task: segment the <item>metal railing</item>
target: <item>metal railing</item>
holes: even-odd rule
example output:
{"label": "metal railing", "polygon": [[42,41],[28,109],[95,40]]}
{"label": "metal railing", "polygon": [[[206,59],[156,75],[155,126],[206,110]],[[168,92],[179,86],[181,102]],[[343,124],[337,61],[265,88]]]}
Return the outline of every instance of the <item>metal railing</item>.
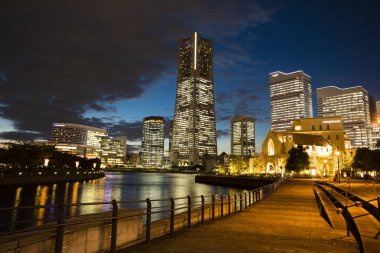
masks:
{"label": "metal railing", "polygon": [[[325,182],[317,182],[314,182],[315,187],[316,186],[325,193],[325,194],[329,199],[332,205],[336,206],[336,211],[342,215],[346,222],[347,236],[350,236],[350,231],[359,245],[360,252],[364,252],[363,242],[361,238],[360,232],[354,219],[357,218],[369,215],[371,215],[376,218],[376,217],[380,212],[380,202],[379,197],[365,201],[352,194],[335,186]],[[367,212],[367,213],[355,216],[350,213],[349,208],[353,207],[357,207],[362,206]],[[333,194],[334,189],[338,193],[343,195],[345,198],[345,204],[338,200]],[[374,207],[370,202],[374,201],[378,201],[378,207],[376,210],[370,209],[370,211],[365,207],[370,205]],[[331,192],[324,188],[323,185],[331,188]],[[354,204],[348,205],[349,200],[354,202]],[[360,199],[359,203],[355,200]],[[323,207],[322,203],[319,204]]]}
{"label": "metal railing", "polygon": [[[226,195],[215,194],[207,196],[188,196],[179,198],[159,199],[151,199],[132,201],[118,201],[71,204],[28,206],[13,208],[0,208],[0,213],[6,211],[17,211],[31,209],[43,209],[52,208],[56,209],[56,217],[43,225],[26,228],[19,231],[9,231],[0,233],[0,252],[16,250],[16,248],[27,247],[36,244],[42,244],[46,252],[62,253],[64,248],[73,247],[84,247],[87,252],[93,252],[88,248],[91,235],[95,233],[104,234],[104,244],[93,251],[105,251],[115,252],[116,248],[123,247],[143,241],[149,242],[152,238],[168,234],[173,234],[176,230],[196,224],[211,220],[220,219],[227,215],[241,212],[257,202],[269,196],[289,178],[281,178],[274,183],[249,191],[244,191],[240,194]],[[66,211],[74,206],[99,206],[109,206],[110,211],[91,215],[80,215],[68,216]],[[78,240],[80,236],[79,232],[85,233],[86,241],[77,245],[70,244],[70,236]],[[132,209],[120,208],[120,205],[137,204],[145,204],[145,208]],[[35,237],[40,235],[24,244],[22,240],[27,237]],[[11,241],[16,241],[17,247],[12,249]],[[9,225],[4,223],[0,226]],[[130,231],[125,233],[122,231]]]}

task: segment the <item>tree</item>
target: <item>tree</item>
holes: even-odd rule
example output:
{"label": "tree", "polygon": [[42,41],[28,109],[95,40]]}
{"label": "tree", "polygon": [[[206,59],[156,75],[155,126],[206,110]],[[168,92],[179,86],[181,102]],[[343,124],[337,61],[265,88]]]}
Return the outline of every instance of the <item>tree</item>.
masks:
{"label": "tree", "polygon": [[380,139],[378,139],[375,145],[376,148],[380,148]]}
{"label": "tree", "polygon": [[353,160],[352,167],[366,172],[367,175],[367,171],[372,167],[371,151],[367,148],[358,148],[356,151],[356,153]]}
{"label": "tree", "polygon": [[298,175],[301,171],[305,169],[309,169],[310,163],[309,159],[309,155],[307,153],[301,145],[297,145],[297,147],[293,147],[288,151],[288,155],[289,155],[287,159],[285,168],[286,172],[294,172]]}
{"label": "tree", "polygon": [[229,165],[229,172],[231,172],[233,174],[241,174],[247,170],[248,168],[247,164],[241,156],[232,156]]}

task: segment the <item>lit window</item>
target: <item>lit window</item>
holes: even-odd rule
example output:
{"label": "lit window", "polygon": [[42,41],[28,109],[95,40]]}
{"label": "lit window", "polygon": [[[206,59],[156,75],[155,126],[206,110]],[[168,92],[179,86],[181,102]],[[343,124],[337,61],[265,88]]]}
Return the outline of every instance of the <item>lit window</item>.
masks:
{"label": "lit window", "polygon": [[275,152],[274,149],[274,143],[272,139],[269,139],[267,147],[268,149],[268,156],[273,156]]}

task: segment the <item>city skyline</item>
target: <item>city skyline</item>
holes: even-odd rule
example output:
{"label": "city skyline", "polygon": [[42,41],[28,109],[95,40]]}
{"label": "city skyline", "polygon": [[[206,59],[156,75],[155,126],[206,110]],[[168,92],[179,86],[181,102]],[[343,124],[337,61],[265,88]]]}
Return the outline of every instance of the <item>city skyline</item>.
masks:
{"label": "city skyline", "polygon": [[[217,119],[218,153],[230,151],[229,124],[231,117],[240,114],[256,118],[256,149],[260,152],[260,144],[269,128],[269,85],[267,75],[274,71],[290,72],[300,70],[310,75],[313,81],[312,87],[314,114],[316,116],[316,88],[333,85],[343,88],[361,85],[378,101],[380,97],[377,73],[379,68],[379,39],[376,35],[376,28],[380,23],[377,13],[380,3],[367,2],[359,5],[352,1],[339,1],[320,3],[313,3],[277,1],[238,1],[234,3],[226,1],[214,6],[212,1],[195,1],[184,5],[163,1],[159,4],[153,2],[146,8],[147,1],[136,3],[129,9],[121,2],[109,3],[105,12],[101,1],[92,1],[92,9],[85,8],[90,2],[82,1],[80,8],[71,3],[44,3],[36,4],[31,1],[22,5],[11,3],[0,7],[1,27],[4,32],[0,44],[0,135],[3,140],[29,140],[41,137],[48,139],[51,124],[59,121],[90,125],[107,129],[110,135],[127,135],[132,145],[140,146],[143,117],[150,115],[160,115],[171,120],[174,113],[174,103],[176,79],[177,49],[179,39],[198,31],[206,37],[214,40],[214,63],[215,107]],[[148,11],[151,17],[145,20],[134,13]],[[49,10],[54,11],[55,15],[49,15]],[[139,23],[139,31],[133,28]],[[150,10],[161,10],[156,13]],[[180,12],[184,15],[174,15]]]}

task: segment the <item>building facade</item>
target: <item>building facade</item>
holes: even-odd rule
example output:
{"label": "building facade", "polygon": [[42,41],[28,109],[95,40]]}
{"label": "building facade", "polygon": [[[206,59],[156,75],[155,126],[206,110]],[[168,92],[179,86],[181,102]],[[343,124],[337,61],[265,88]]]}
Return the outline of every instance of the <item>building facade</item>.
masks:
{"label": "building facade", "polygon": [[158,116],[144,117],[143,128],[142,149],[141,162],[143,166],[148,167],[152,167],[159,168],[163,166],[164,152],[164,134],[165,122],[163,117]]}
{"label": "building facade", "polygon": [[351,149],[350,140],[345,136],[343,124],[343,119],[340,115],[336,117],[312,118],[302,119],[296,120],[292,122],[292,132],[297,133],[309,134],[320,135],[333,147],[334,151],[338,150],[339,152],[343,152],[346,150]]}
{"label": "building facade", "polygon": [[336,166],[332,158],[334,153],[333,148],[325,138],[317,134],[309,134],[293,132],[276,132],[271,129],[264,140],[262,146],[262,155],[264,160],[266,173],[280,174],[284,171],[288,152],[291,148],[299,145],[303,146],[304,150],[308,153],[310,162],[310,170],[309,174],[316,175],[334,175]]}
{"label": "building facade", "polygon": [[216,127],[214,102],[213,63],[213,46],[211,40],[201,38],[197,32],[192,37],[180,40],[179,58],[176,95],[170,160],[172,165],[192,165],[201,164],[203,155],[207,153],[208,155],[217,157]]}
{"label": "building facade", "polygon": [[312,101],[311,77],[301,71],[297,71],[289,73],[285,73],[278,71],[269,74],[270,92],[271,118],[271,128],[275,131],[285,131],[291,129],[291,121],[303,118],[313,118]]}
{"label": "building facade", "polygon": [[318,117],[329,117],[342,116],[344,129],[347,136],[350,140],[352,148],[370,147],[371,137],[371,132],[369,106],[368,92],[360,86],[342,89],[334,86],[329,86],[325,87],[317,88],[317,95]]}
{"label": "building facade", "polygon": [[114,137],[108,138],[103,138],[102,142],[101,143],[101,158],[102,164],[104,164],[107,166],[124,165],[126,162],[126,153],[127,137],[125,136],[118,136]]}
{"label": "building facade", "polygon": [[239,156],[244,157],[249,157],[255,153],[255,125],[254,118],[247,117],[243,116],[239,116],[231,118],[231,155]]}
{"label": "building facade", "polygon": [[56,149],[60,151],[65,152],[88,158],[100,158],[101,154],[101,148],[103,138],[108,138],[108,134],[106,130],[89,126],[82,125],[78,124],[66,123],[53,123],[52,127],[51,140],[54,144]]}

